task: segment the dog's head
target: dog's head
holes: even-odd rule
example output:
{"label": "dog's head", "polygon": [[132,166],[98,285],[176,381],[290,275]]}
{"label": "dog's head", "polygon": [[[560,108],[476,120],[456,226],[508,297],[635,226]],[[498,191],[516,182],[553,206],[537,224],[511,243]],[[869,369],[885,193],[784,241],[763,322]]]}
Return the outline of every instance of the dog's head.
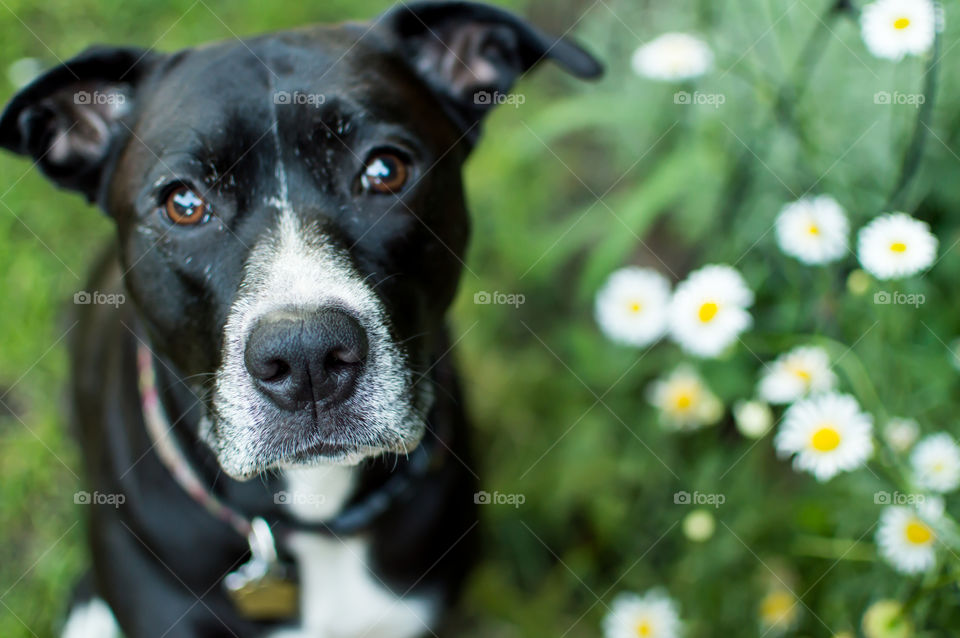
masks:
{"label": "dog's head", "polygon": [[459,172],[485,114],[526,70],[548,58],[580,77],[596,77],[601,69],[591,56],[567,40],[550,38],[505,11],[469,2],[403,4],[369,24],[315,27],[201,47],[167,55],[144,50],[95,48],[42,76],[15,97],[0,119],[0,145],[31,157],[50,179],[97,202],[117,223],[125,281],[157,351],[175,364],[184,378],[212,378],[202,395],[206,414],[200,433],[231,477],[246,478],[266,469],[329,462],[354,463],[370,455],[411,450],[421,440],[433,395],[427,372],[440,352],[443,316],[454,295],[469,230]]}

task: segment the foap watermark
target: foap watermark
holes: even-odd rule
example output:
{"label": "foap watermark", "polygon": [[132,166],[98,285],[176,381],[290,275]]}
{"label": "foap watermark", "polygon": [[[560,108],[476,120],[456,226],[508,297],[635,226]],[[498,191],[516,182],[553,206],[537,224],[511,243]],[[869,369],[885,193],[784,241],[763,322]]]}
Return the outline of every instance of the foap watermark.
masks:
{"label": "foap watermark", "polygon": [[108,506],[118,508],[126,503],[126,496],[121,493],[102,493],[98,491],[91,492],[83,491],[79,491],[74,494],[74,504],[79,505],[87,505]]}
{"label": "foap watermark", "polygon": [[110,305],[116,308],[125,303],[125,296],[121,293],[104,293],[97,291],[90,292],[88,291],[79,291],[73,295],[74,304],[79,305]]}
{"label": "foap watermark", "polygon": [[679,91],[674,94],[674,103],[678,105],[711,106],[718,110],[726,101],[725,94],[719,93],[707,93],[696,91],[692,93],[685,91]]}
{"label": "foap watermark", "polygon": [[913,493],[904,493],[897,491],[891,492],[883,491],[879,491],[874,493],[874,503],[877,505],[898,505],[902,506],[923,504],[926,499],[925,494]]}
{"label": "foap watermark", "polygon": [[874,94],[874,103],[878,105],[896,105],[911,106],[918,109],[926,102],[926,96],[921,93],[914,94],[908,93],[902,93],[898,91],[891,92],[885,91],[880,91]]}
{"label": "foap watermark", "polygon": [[899,292],[877,291],[874,296],[874,305],[908,305],[917,308],[925,303],[926,299],[925,295],[917,293],[910,293],[910,294]]}
{"label": "foap watermark", "polygon": [[518,307],[525,303],[525,295],[517,293],[505,293],[497,291],[492,292],[484,291],[480,291],[474,294],[474,303],[477,305],[508,305]]}
{"label": "foap watermark", "polygon": [[702,493],[696,490],[692,493],[685,491],[679,491],[674,494],[674,504],[683,505],[711,506],[718,508],[726,502],[726,498],[724,494],[716,493]]}
{"label": "foap watermark", "polygon": [[309,506],[316,506],[323,505],[326,501],[325,495],[311,492],[292,491],[279,491],[274,494],[274,503],[278,505]]}
{"label": "foap watermark", "polygon": [[111,91],[112,92],[90,91],[76,91],[73,96],[74,104],[82,106],[121,106],[125,104],[127,97],[123,93]]}
{"label": "foap watermark", "polygon": [[525,103],[526,99],[523,94],[511,93],[502,93],[498,91],[477,91],[474,95],[474,104],[480,106],[487,106],[510,105],[515,107],[519,107]]}
{"label": "foap watermark", "polygon": [[509,505],[518,508],[525,503],[526,499],[525,494],[509,494],[496,491],[492,493],[485,491],[480,491],[474,494],[474,503],[478,505]]}
{"label": "foap watermark", "polygon": [[304,105],[317,107],[325,104],[326,100],[325,94],[321,93],[312,93],[297,91],[290,92],[288,91],[278,91],[274,93],[273,100],[274,104],[279,105]]}

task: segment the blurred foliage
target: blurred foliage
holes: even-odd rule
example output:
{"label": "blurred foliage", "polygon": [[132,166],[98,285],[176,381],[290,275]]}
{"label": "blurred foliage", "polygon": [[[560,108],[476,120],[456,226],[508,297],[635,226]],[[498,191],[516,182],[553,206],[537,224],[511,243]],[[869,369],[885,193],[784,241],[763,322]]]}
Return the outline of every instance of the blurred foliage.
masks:
{"label": "blurred foliage", "polygon": [[[525,494],[522,507],[483,507],[486,549],[463,604],[463,637],[597,636],[606,607],[617,592],[663,586],[679,601],[691,637],[758,636],[757,608],[772,579],[788,580],[803,600],[797,636],[857,631],[864,608],[883,596],[913,601],[910,611],[921,636],[940,636],[960,625],[955,562],[925,581],[899,577],[875,557],[872,530],[879,512],[871,496],[879,489],[896,489],[896,477],[862,471],[840,476],[824,487],[776,458],[769,440],[745,441],[727,419],[717,427],[686,436],[665,432],[643,396],[649,381],[684,358],[674,344],[642,352],[611,344],[599,334],[592,317],[593,294],[611,271],[630,262],[650,266],[677,280],[703,263],[735,263],[757,294],[756,327],[733,356],[697,366],[727,405],[752,393],[761,364],[794,345],[814,341],[829,347],[843,383],[880,422],[891,415],[916,417],[925,431],[956,432],[958,377],[945,346],[960,332],[952,284],[960,278],[956,210],[960,209],[960,86],[955,81],[960,12],[949,5],[931,120],[918,128],[915,108],[874,104],[877,91],[924,92],[928,60],[910,58],[896,64],[874,60],[864,49],[855,19],[830,14],[831,1],[600,0],[507,2],[553,33],[568,30],[608,63],[603,82],[586,86],[545,67],[518,85],[526,103],[499,108],[486,124],[486,138],[466,168],[475,234],[453,320],[453,333],[475,423],[481,483],[485,490]],[[86,557],[72,493],[79,487],[80,460],[64,429],[65,305],[80,287],[91,253],[112,235],[109,223],[74,196],[54,191],[26,162],[0,156],[0,274],[6,311],[0,315],[0,384],[11,413],[0,418],[0,530],[0,636],[50,635]],[[333,0],[326,3],[110,0],[5,1],[0,11],[0,69],[25,56],[53,64],[95,41],[152,44],[163,50],[315,21],[370,17],[388,3]],[[941,242],[942,259],[928,276],[878,288],[926,294],[921,308],[873,305],[873,291],[852,295],[844,283],[856,260],[815,270],[781,255],[770,228],[781,206],[807,192],[833,194],[847,210],[856,229],[892,203],[931,223]],[[641,80],[628,67],[636,46],[671,29],[700,33],[717,53],[716,71],[695,82],[677,86]],[[672,503],[678,490],[726,494],[714,537],[700,544],[684,538],[679,522],[690,510]],[[925,139],[916,175],[899,190],[905,155],[918,129]],[[720,108],[674,104],[677,90],[725,95]],[[479,290],[524,294],[523,306],[475,305]]]}

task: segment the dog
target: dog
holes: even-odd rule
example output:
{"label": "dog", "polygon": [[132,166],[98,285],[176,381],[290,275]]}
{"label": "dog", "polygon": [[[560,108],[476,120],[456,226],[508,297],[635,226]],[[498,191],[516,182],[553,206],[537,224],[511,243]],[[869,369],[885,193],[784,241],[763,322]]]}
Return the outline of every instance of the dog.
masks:
{"label": "dog", "polygon": [[596,59],[570,40],[551,38],[505,10],[466,1],[400,4],[371,22],[308,27],[164,54],[135,48],[95,47],[41,76],[14,96],[0,118],[1,147],[30,158],[55,185],[83,194],[115,222],[118,242],[97,264],[88,289],[129,298],[122,306],[82,302],[72,341],[72,404],[92,502],[88,525],[93,569],[83,580],[62,634],[68,638],[150,637],[409,638],[435,631],[455,597],[476,554],[475,476],[470,469],[467,422],[455,373],[449,362],[445,315],[458,287],[469,230],[460,173],[486,115],[522,74],[547,59],[580,78],[596,78],[603,71]]}

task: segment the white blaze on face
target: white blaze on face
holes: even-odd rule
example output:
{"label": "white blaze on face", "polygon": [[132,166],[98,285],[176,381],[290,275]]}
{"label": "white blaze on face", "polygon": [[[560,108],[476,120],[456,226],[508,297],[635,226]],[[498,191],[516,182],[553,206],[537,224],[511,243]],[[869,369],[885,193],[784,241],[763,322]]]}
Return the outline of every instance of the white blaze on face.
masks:
{"label": "white blaze on face", "polygon": [[286,202],[272,202],[281,211],[277,227],[251,251],[240,288],[225,325],[223,361],[216,375],[213,418],[204,425],[201,434],[215,452],[223,469],[234,478],[245,478],[270,467],[287,466],[283,458],[321,442],[314,427],[292,435],[282,420],[287,416],[258,391],[245,367],[244,355],[248,337],[259,319],[275,311],[315,312],[332,306],[351,314],[366,331],[369,344],[367,362],[353,392],[337,409],[335,439],[323,441],[349,447],[347,452],[335,458],[317,458],[316,462],[354,464],[366,457],[388,451],[406,452],[417,445],[425,429],[424,418],[430,400],[428,384],[418,385],[416,399],[413,392],[413,376],[389,329],[384,306],[351,263],[348,257],[317,229],[303,224],[292,212]]}

